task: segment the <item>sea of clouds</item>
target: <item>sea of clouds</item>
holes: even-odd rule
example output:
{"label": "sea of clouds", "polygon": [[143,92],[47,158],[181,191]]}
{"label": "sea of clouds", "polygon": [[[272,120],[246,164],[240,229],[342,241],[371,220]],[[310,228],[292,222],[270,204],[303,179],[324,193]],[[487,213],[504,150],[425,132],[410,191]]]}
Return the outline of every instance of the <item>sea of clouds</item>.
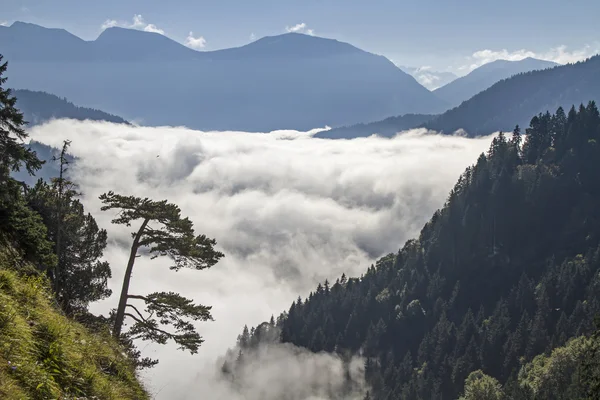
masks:
{"label": "sea of clouds", "polygon": [[[172,272],[165,260],[137,258],[130,293],[145,294],[154,291],[175,291],[212,307],[215,322],[199,323],[198,328],[206,341],[194,357],[172,347],[140,343],[145,355],[160,359],[158,366],[142,375],[156,399],[179,399],[248,400],[289,398],[301,400],[332,399],[331,389],[344,384],[344,367],[338,358],[326,354],[312,355],[287,345],[265,354],[243,373],[242,393],[235,392],[227,382],[219,379],[216,361],[235,341],[244,324],[255,325],[286,309],[299,295],[304,297],[325,279],[333,281],[342,274],[358,276],[380,256],[397,251],[407,239],[415,236],[434,211],[442,205],[461,172],[489,147],[491,137],[472,139],[456,136],[441,136],[417,130],[402,133],[391,139],[373,137],[350,140],[312,139],[314,132],[279,131],[268,133],[221,132],[200,132],[181,127],[139,127],[87,121],[59,120],[31,129],[31,138],[59,148],[64,139],[72,140],[71,153],[79,158],[70,171],[72,177],[80,186],[85,207],[109,233],[109,245],[104,255],[113,268],[113,278],[109,283],[115,292],[110,299],[91,305],[92,312],[105,313],[115,306],[134,228],[110,225],[114,213],[100,211],[99,195],[109,190],[124,194],[168,200],[179,205],[195,224],[197,231],[215,238],[225,258],[210,270]],[[357,368],[352,378],[358,388],[364,386]],[[364,387],[355,395],[360,399]]]}

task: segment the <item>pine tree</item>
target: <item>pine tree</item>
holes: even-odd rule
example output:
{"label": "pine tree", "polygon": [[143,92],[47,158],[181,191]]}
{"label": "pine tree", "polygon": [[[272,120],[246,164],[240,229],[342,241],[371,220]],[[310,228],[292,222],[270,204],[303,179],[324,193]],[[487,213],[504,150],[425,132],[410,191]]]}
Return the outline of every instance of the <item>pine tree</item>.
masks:
{"label": "pine tree", "polygon": [[3,88],[8,78],[3,76],[7,70],[8,66],[7,62],[2,63],[4,57],[0,54],[0,164],[0,184],[5,184],[9,177],[10,171],[18,171],[23,165],[29,173],[32,174],[41,167],[42,163],[33,151],[24,146],[23,142],[28,136],[24,129],[25,122],[22,113],[15,107],[17,99],[11,95],[11,90]]}
{"label": "pine tree", "polygon": [[[173,292],[158,292],[143,296],[129,294],[129,285],[135,261],[141,248],[146,248],[152,259],[162,256],[170,258],[174,264],[169,269],[176,271],[185,268],[200,270],[212,267],[223,257],[222,253],[214,249],[216,241],[203,235],[195,235],[191,220],[182,217],[179,207],[166,201],[154,201],[150,199],[116,194],[111,191],[100,196],[103,203],[102,211],[118,209],[119,213],[111,222],[131,226],[132,222],[141,221],[140,227],[132,233],[133,241],[123,283],[113,329],[113,336],[120,338],[124,320],[127,316],[135,322],[127,334],[132,337],[164,344],[169,340],[175,341],[180,349],[189,350],[192,354],[197,352],[200,345],[203,341],[192,323],[187,319],[206,321],[212,319],[210,312],[211,307],[193,304],[193,301]],[[146,316],[133,304],[129,300],[142,300],[146,306]],[[161,325],[171,326],[175,332],[162,329]],[[133,313],[127,312],[128,306]]]}
{"label": "pine tree", "polygon": [[28,261],[33,262],[40,271],[53,270],[56,264],[56,257],[53,251],[51,242],[47,240],[47,230],[39,215],[28,207],[23,197],[23,192],[27,190],[27,186],[23,182],[19,182],[9,176],[11,172],[18,171],[24,166],[28,173],[32,174],[42,166],[43,162],[37,158],[36,154],[25,146],[24,141],[29,137],[24,129],[26,123],[21,112],[15,107],[17,99],[13,96],[11,90],[4,87],[7,79],[4,75],[8,67],[8,62],[1,63],[4,57],[0,54],[0,231],[5,234],[0,239],[8,239]]}

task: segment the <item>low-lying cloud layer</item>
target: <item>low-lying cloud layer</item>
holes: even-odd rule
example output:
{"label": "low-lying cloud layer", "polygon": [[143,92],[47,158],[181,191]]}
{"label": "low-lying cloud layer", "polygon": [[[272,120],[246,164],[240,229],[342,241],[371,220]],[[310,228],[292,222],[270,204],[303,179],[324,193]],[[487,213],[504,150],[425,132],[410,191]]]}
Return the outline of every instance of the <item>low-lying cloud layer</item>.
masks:
{"label": "low-lying cloud layer", "polygon": [[[427,134],[423,131],[410,131],[392,139],[370,138],[336,141],[311,138],[312,132],[280,131],[262,134],[238,132],[203,132],[171,127],[136,127],[106,123],[59,120],[32,129],[31,138],[58,147],[64,138],[72,140],[71,152],[80,159],[71,172],[81,189],[85,206],[109,232],[110,243],[105,255],[113,269],[112,287],[116,293],[126,262],[131,228],[110,225],[113,214],[100,211],[99,195],[107,191],[168,200],[177,204],[193,220],[198,231],[215,238],[226,257],[208,271],[168,271],[165,261],[139,258],[133,273],[131,293],[142,294],[157,290],[179,292],[213,308],[214,321],[197,325],[206,341],[197,356],[190,356],[169,346],[141,345],[146,355],[160,358],[160,364],[144,376],[158,399],[233,399],[225,382],[215,380],[215,362],[234,342],[244,324],[255,325],[286,309],[298,295],[306,296],[319,281],[334,280],[342,274],[358,276],[378,257],[398,250],[406,240],[416,235],[423,224],[442,203],[461,172],[489,146],[490,138],[471,139]],[[301,365],[319,365],[316,375],[335,373],[336,359],[326,355],[321,363],[306,355],[302,362],[295,357],[278,357],[279,367],[267,369],[268,378],[279,380],[292,368],[302,369]],[[116,305],[116,294],[110,300],[93,305],[92,311],[103,313]],[[245,399],[254,399],[250,393],[244,393]],[[314,379],[313,375],[301,379]]]}

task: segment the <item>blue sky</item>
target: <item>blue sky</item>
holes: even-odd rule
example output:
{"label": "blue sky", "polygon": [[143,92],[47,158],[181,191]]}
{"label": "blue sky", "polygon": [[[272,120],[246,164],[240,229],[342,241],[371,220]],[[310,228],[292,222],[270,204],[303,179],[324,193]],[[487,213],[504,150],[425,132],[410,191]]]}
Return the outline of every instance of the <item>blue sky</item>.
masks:
{"label": "blue sky", "polygon": [[[256,37],[284,33],[286,29],[302,23],[316,35],[349,42],[363,49],[386,56],[398,64],[417,67],[429,66],[437,70],[450,70],[463,73],[474,66],[498,57],[519,57],[533,55],[558,61],[566,61],[596,52],[600,46],[600,25],[597,20],[600,13],[600,0],[506,0],[500,1],[478,0],[379,0],[375,1],[357,0],[212,0],[101,0],[1,0],[0,22],[27,21],[50,27],[61,27],[85,39],[94,39],[101,31],[102,23],[112,20],[119,25],[132,24],[133,15],[142,15],[144,25],[138,24],[140,30],[150,24],[175,40],[185,43],[190,31],[194,33],[193,37],[205,39],[193,42],[192,46],[209,50],[242,45],[249,42],[252,34]],[[561,50],[556,50],[560,46],[567,46]]]}

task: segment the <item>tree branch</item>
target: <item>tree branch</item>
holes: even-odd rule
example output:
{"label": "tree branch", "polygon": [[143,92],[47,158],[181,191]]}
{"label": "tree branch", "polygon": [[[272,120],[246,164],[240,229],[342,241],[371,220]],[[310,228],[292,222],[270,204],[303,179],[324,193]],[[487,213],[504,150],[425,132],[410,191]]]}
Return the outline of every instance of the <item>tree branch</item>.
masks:
{"label": "tree branch", "polygon": [[147,322],[147,318],[144,317],[138,309],[134,306],[130,304],[126,304],[126,307],[131,307],[139,316],[144,322]]}
{"label": "tree branch", "polygon": [[135,316],[134,315],[129,313],[125,313],[124,315],[129,317],[141,324],[145,326],[144,327],[153,331],[162,333],[162,334],[166,335],[170,338],[174,338],[176,335],[167,331],[161,329],[156,327],[149,326],[146,322],[139,319]]}
{"label": "tree branch", "polygon": [[141,300],[148,301],[149,301],[147,297],[138,295],[127,295],[128,298]]}
{"label": "tree branch", "polygon": [[126,313],[123,315],[131,317],[132,319],[141,324],[144,324],[145,322],[139,319],[135,316],[134,315],[129,313]]}

